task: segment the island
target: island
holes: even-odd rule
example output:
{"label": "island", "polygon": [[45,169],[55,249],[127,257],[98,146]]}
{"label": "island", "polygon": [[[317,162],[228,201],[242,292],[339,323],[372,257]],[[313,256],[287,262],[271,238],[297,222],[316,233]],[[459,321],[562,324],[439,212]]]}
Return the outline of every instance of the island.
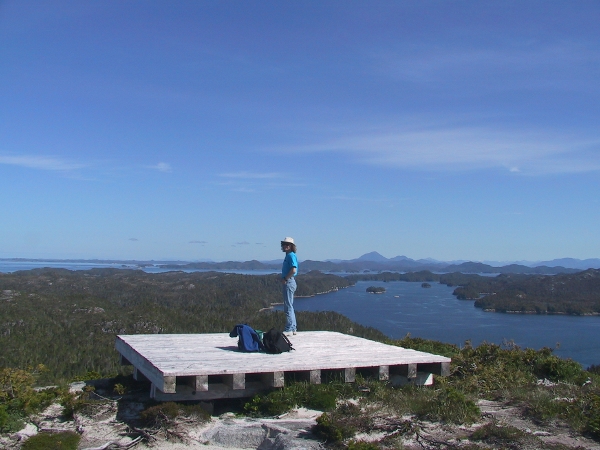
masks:
{"label": "island", "polygon": [[421,287],[424,288],[431,288],[431,284],[430,284],[426,282],[425,282],[421,284]]}
{"label": "island", "polygon": [[386,289],[382,287],[379,287],[371,286],[366,289],[366,292],[376,294],[380,294],[386,292]]}

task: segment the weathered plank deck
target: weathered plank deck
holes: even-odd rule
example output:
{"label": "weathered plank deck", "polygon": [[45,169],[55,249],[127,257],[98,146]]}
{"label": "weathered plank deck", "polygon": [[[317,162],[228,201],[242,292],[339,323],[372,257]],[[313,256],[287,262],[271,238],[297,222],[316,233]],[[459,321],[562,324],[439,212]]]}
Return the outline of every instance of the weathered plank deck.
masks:
{"label": "weathered plank deck", "polygon": [[225,333],[203,334],[179,334],[123,335],[117,336],[115,346],[121,355],[123,364],[133,364],[135,377],[142,375],[152,382],[151,397],[160,400],[212,400],[222,398],[245,397],[270,388],[284,386],[286,378],[305,379],[315,384],[332,377],[341,377],[347,382],[354,382],[356,373],[371,373],[383,380],[391,379],[395,383],[413,382],[420,384],[430,384],[431,374],[448,375],[450,358],[388,345],[340,333],[323,331],[311,331],[289,336],[295,351],[275,355],[263,353],[246,353],[237,351],[237,340]]}

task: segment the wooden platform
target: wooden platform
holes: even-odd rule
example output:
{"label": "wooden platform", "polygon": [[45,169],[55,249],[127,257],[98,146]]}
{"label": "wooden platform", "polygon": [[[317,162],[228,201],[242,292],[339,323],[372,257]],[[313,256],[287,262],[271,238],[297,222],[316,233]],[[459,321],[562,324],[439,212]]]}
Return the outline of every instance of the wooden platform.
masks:
{"label": "wooden platform", "polygon": [[303,379],[316,384],[335,378],[354,383],[356,373],[375,376],[382,380],[389,380],[397,384],[407,383],[430,384],[432,378],[431,374],[448,375],[450,358],[384,344],[335,332],[319,331],[308,331],[289,336],[295,351],[275,355],[263,353],[245,353],[237,350],[237,338],[232,338],[226,333],[204,334],[177,334],[123,335],[117,336],[115,347],[121,355],[122,363],[134,365],[134,377],[139,378],[141,374],[152,383],[150,396],[158,400],[211,400],[225,398],[247,397],[266,390],[284,386],[286,381]]}

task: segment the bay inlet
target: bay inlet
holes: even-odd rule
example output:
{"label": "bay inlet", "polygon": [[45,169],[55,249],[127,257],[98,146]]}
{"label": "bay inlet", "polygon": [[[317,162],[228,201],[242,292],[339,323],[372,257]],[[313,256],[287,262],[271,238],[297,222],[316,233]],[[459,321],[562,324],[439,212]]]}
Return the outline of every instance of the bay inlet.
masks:
{"label": "bay inlet", "polygon": [[[432,282],[430,288],[423,288],[420,282],[359,282],[354,286],[309,298],[297,298],[294,302],[296,311],[335,311],[362,325],[376,328],[391,338],[400,339],[408,333],[413,337],[425,338],[463,346],[468,339],[474,346],[486,342],[501,344],[510,341],[523,348],[552,348],[555,354],[563,358],[570,358],[587,367],[593,364],[600,364],[600,316],[541,315],[529,314],[510,314],[487,312],[475,307],[473,300],[458,300],[452,293],[455,288]],[[386,289],[385,293],[376,295],[365,292],[368,286],[380,286]]]}

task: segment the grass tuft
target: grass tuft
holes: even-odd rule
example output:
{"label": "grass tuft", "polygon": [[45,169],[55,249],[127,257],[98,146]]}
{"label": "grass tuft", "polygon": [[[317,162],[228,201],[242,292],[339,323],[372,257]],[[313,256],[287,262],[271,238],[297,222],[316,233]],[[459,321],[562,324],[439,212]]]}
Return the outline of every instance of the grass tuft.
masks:
{"label": "grass tuft", "polygon": [[355,386],[350,384],[341,382],[335,382],[315,385],[304,382],[296,382],[277,390],[264,395],[258,395],[254,397],[244,405],[244,410],[246,414],[256,417],[263,416],[275,416],[280,415],[294,408],[299,406],[322,411],[328,411],[333,410],[336,406],[338,399],[347,398],[355,393]]}
{"label": "grass tuft", "polygon": [[166,427],[173,423],[179,417],[184,417],[193,418],[201,423],[210,420],[210,414],[203,409],[199,404],[184,404],[173,402],[166,402],[149,407],[140,413],[140,418],[146,426],[154,428],[161,428]]}
{"label": "grass tuft", "polygon": [[473,400],[469,398],[466,394],[452,387],[444,387],[435,391],[423,389],[414,389],[415,394],[413,400],[412,412],[423,419],[431,421],[438,421],[457,424],[468,424],[476,422],[480,417],[480,410]]}
{"label": "grass tuft", "polygon": [[40,433],[31,437],[25,441],[22,447],[22,450],[77,450],[81,436],[74,432],[66,431],[68,432],[52,433]]}

